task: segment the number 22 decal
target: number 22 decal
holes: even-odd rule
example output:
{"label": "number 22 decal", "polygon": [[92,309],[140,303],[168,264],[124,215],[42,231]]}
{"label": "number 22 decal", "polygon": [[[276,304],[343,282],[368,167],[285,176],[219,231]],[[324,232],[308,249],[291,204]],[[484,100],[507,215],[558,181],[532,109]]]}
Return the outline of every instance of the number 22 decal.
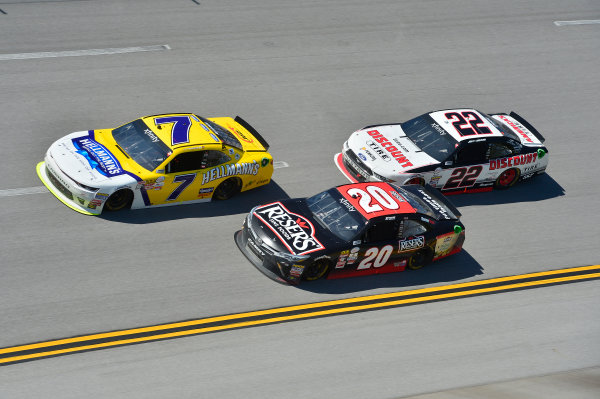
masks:
{"label": "number 22 decal", "polygon": [[469,168],[468,169],[463,167],[457,168],[452,172],[451,176],[441,190],[451,189],[461,187],[469,187],[474,185],[480,173],[482,172],[483,168],[480,164]]}
{"label": "number 22 decal", "polygon": [[360,263],[357,268],[357,270],[367,269],[372,266],[376,268],[380,267],[386,264],[393,251],[393,245],[386,245],[380,249],[376,247],[369,248],[365,253],[365,257]]}
{"label": "number 22 decal", "polygon": [[446,118],[450,121],[460,135],[464,136],[482,134],[489,134],[493,132],[486,126],[484,121],[475,113],[471,111],[465,111],[461,113],[453,112],[445,113]]}

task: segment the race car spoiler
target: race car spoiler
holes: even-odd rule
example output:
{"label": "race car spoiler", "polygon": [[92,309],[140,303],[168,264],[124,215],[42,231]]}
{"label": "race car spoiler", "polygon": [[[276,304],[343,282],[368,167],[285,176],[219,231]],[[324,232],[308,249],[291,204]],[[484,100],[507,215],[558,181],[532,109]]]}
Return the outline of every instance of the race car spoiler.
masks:
{"label": "race car spoiler", "polygon": [[545,141],[545,138],[528,122],[522,117],[512,110],[509,115],[510,116],[515,119],[523,125],[542,143]]}
{"label": "race car spoiler", "polygon": [[267,142],[252,126],[239,116],[236,116],[234,120],[239,124],[242,126],[252,134],[260,143],[267,151],[269,149],[269,145]]}

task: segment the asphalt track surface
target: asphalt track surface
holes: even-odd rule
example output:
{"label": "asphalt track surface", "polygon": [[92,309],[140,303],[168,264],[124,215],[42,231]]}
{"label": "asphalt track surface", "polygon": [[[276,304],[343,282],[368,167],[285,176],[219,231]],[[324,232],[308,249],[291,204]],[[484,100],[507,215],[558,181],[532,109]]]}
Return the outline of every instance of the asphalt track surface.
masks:
{"label": "asphalt track surface", "polygon": [[[267,309],[440,286],[600,263],[598,253],[597,121],[600,99],[600,24],[558,24],[554,21],[592,21],[600,19],[600,4],[595,1],[480,2],[476,1],[157,1],[0,1],[0,104],[1,214],[0,347]],[[562,397],[582,397],[581,391],[598,393],[598,385],[555,383],[576,370],[600,366],[600,283],[596,280],[256,327],[86,352],[0,367],[0,397],[21,398],[137,397],[394,398],[444,391],[445,398],[477,385],[481,397],[497,391],[495,383],[527,380],[560,390]],[[505,191],[451,197],[462,213],[467,235],[464,252],[417,272],[318,282],[293,288],[273,283],[252,267],[238,250],[232,238],[251,206],[278,198],[303,196],[346,182],[332,161],[350,132],[369,124],[402,121],[428,110],[466,106],[489,112],[518,111],[544,134],[551,156],[547,175]],[[274,158],[290,165],[275,171],[273,184],[223,203],[190,205],[92,217],[73,212],[39,187],[35,166],[53,141],[72,131],[116,126],[140,115],[192,111],[204,116],[243,116],[269,140]],[[157,49],[152,51],[107,51],[132,48]],[[53,53],[35,59],[30,53]]]}

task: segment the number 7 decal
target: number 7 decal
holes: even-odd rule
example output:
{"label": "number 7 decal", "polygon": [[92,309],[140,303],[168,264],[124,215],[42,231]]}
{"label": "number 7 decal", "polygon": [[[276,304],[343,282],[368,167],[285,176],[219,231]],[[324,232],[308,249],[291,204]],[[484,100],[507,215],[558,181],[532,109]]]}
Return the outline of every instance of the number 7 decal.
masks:
{"label": "number 7 decal", "polygon": [[168,123],[173,123],[171,135],[172,142],[172,146],[189,142],[189,130],[191,125],[191,121],[189,116],[169,116],[167,117],[155,118],[154,121],[157,126]]}
{"label": "number 7 decal", "polygon": [[196,174],[192,174],[180,175],[174,177],[173,183],[181,183],[169,196],[166,200],[171,201],[176,200],[183,190],[191,184],[195,180]]}

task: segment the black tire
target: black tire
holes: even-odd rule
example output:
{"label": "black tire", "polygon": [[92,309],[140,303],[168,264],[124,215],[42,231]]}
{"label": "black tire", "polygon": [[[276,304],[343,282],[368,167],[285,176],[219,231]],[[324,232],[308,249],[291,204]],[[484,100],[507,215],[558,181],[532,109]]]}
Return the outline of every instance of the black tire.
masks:
{"label": "black tire", "polygon": [[331,263],[329,259],[325,258],[320,258],[322,259],[317,259],[310,264],[310,265],[306,267],[302,275],[302,279],[306,281],[312,281],[317,280],[326,276],[330,268]]}
{"label": "black tire", "polygon": [[230,178],[220,183],[215,190],[213,194],[213,200],[225,200],[230,198],[239,192],[241,188],[241,180],[238,178]]}
{"label": "black tire", "polygon": [[109,197],[104,206],[104,209],[108,211],[116,211],[128,208],[130,207],[133,200],[133,192],[129,189],[120,189],[115,192]]}
{"label": "black tire", "polygon": [[519,179],[521,174],[519,169],[515,168],[511,168],[506,170],[499,175],[494,184],[494,188],[502,190],[507,189],[513,186]]}
{"label": "black tire", "polygon": [[429,264],[433,259],[433,251],[429,248],[425,248],[418,251],[409,258],[407,262],[407,266],[409,269],[416,270],[420,269]]}

